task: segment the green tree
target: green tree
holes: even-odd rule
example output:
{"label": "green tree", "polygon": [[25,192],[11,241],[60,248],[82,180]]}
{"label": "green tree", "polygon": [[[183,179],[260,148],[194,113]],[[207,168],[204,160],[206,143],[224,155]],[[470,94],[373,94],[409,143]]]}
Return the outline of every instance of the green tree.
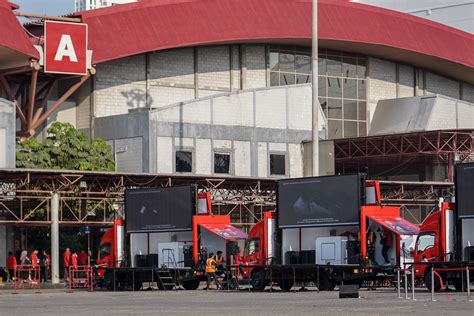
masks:
{"label": "green tree", "polygon": [[69,123],[54,122],[49,129],[48,127],[46,139],[41,143],[36,138],[32,138],[21,141],[17,144],[16,164],[18,168],[63,169],[78,170],[101,171],[115,171],[115,165],[111,147],[102,139],[97,138],[90,142],[84,133],[78,131]]}

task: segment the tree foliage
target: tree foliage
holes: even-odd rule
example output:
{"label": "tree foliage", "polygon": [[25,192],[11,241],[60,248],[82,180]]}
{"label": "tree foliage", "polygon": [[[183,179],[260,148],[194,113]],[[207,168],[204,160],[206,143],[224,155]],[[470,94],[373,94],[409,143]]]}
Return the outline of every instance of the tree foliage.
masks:
{"label": "tree foliage", "polygon": [[115,171],[115,165],[111,147],[102,139],[97,138],[90,142],[85,134],[77,130],[69,123],[54,122],[49,129],[48,127],[46,139],[41,143],[36,138],[32,138],[21,141],[17,144],[16,165],[19,168],[61,169],[98,171]]}

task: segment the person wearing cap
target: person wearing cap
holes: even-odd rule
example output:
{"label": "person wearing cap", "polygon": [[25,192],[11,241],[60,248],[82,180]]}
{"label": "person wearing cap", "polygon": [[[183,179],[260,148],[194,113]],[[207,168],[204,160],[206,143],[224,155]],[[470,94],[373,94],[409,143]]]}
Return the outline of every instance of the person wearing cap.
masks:
{"label": "person wearing cap", "polygon": [[64,276],[64,280],[67,281],[68,279],[69,268],[71,259],[71,255],[69,247],[68,249],[67,247],[63,255]]}
{"label": "person wearing cap", "polygon": [[206,267],[205,271],[207,276],[207,284],[206,291],[210,289],[211,282],[213,278],[217,289],[221,288],[220,287],[218,279],[216,272],[216,263],[214,257],[214,253],[210,253],[208,258],[206,261]]}

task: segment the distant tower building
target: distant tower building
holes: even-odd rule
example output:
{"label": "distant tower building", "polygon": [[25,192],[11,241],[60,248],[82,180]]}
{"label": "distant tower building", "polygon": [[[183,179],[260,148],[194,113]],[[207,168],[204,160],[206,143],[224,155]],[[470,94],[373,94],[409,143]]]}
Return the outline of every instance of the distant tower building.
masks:
{"label": "distant tower building", "polygon": [[137,0],[74,0],[75,2],[75,12],[89,10],[105,7],[122,4],[134,2],[137,2]]}

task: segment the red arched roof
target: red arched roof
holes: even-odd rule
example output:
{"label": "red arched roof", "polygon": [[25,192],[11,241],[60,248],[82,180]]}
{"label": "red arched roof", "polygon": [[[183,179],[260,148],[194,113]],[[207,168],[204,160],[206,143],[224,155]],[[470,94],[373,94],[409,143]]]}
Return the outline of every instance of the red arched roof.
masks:
{"label": "red arched roof", "polygon": [[13,13],[12,9],[18,7],[7,1],[0,0],[0,68],[3,68],[27,62],[30,57],[39,59],[39,54],[23,29],[16,17]]}
{"label": "red arched roof", "polygon": [[[89,27],[89,48],[93,50],[93,60],[95,64],[146,52],[181,47],[225,43],[247,43],[252,42],[310,44],[311,32],[311,0],[148,0],[146,1],[77,13]],[[474,36],[456,29],[420,18],[398,12],[341,0],[319,0],[319,35],[320,45],[331,48],[353,51],[408,63],[434,70],[473,83],[474,81]]]}

